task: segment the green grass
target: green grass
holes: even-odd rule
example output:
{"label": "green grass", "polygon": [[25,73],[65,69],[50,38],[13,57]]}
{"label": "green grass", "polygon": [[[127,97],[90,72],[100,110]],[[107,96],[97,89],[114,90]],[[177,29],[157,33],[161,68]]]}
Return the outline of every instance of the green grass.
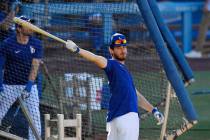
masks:
{"label": "green grass", "polygon": [[198,114],[198,124],[190,130],[178,138],[178,140],[210,140],[210,94],[192,95],[193,92],[196,91],[204,89],[209,90],[210,90],[210,71],[205,71],[203,72],[196,72],[194,73],[195,75],[196,82],[192,84],[192,85],[188,87],[188,90],[190,94],[190,96]]}

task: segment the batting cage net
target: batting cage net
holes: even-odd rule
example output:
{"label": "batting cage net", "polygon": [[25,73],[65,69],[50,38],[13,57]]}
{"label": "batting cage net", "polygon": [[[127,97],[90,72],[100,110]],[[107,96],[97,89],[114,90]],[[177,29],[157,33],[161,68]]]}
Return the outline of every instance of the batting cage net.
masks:
{"label": "batting cage net", "polygon": [[[5,63],[4,66],[3,86],[0,103],[1,130],[5,133],[5,137],[13,133],[13,137],[17,136],[32,139],[32,130],[28,132],[29,126],[27,115],[32,118],[32,124],[37,128],[38,134],[41,134],[42,139],[46,139],[46,132],[51,136],[47,139],[56,139],[60,130],[58,126],[58,119],[57,114],[63,114],[65,120],[71,119],[75,119],[77,114],[81,114],[82,118],[81,129],[81,137],[85,140],[105,140],[107,135],[106,128],[106,117],[109,101],[111,94],[109,90],[108,81],[103,70],[99,69],[98,67],[66,49],[64,44],[50,38],[36,34],[33,35],[34,39],[30,45],[20,44],[18,39],[12,35],[16,32],[21,32],[18,25],[10,25],[11,33],[1,32],[0,36],[6,38],[6,41],[1,41],[3,47]],[[18,15],[22,15],[35,21],[33,24],[54,35],[65,40],[71,39],[80,47],[107,58],[111,57],[108,50],[111,35],[115,32],[119,32],[126,35],[128,44],[128,55],[126,61],[126,66],[132,74],[136,87],[152,104],[164,112],[168,83],[165,73],[146,26],[142,18],[135,1],[119,1],[91,2],[85,1],[49,0],[42,0],[33,2],[22,1]],[[154,116],[140,109],[140,139],[150,140],[159,139],[161,130],[161,126],[157,126]],[[28,111],[24,112],[17,97],[25,94],[25,86],[27,83],[30,70],[33,68],[31,64],[31,57],[39,58],[43,57],[36,80],[36,86],[32,86],[32,90],[29,97],[23,98],[24,104]],[[181,126],[182,122],[183,113],[177,99],[174,94],[171,98],[167,128],[167,132],[171,132]],[[77,128],[66,125],[64,132],[66,137],[77,137]],[[43,54],[40,49],[40,53],[34,52],[34,47],[39,47],[41,45],[43,49]],[[22,49],[27,46],[32,55],[23,55],[22,52],[27,54],[27,50]],[[45,114],[50,114],[51,121],[47,120]],[[50,126],[50,134],[47,126]],[[23,56],[30,56],[28,59]],[[41,44],[38,40],[41,40]],[[33,95],[38,94],[39,96]]]}

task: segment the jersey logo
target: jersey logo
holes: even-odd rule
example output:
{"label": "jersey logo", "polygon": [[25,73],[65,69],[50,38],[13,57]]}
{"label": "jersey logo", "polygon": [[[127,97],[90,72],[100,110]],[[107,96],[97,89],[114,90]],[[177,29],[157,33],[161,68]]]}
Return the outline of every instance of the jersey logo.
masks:
{"label": "jersey logo", "polygon": [[35,53],[35,50],[33,46],[30,46],[30,50],[32,54]]}
{"label": "jersey logo", "polygon": [[120,65],[121,67],[125,67],[121,64]]}
{"label": "jersey logo", "polygon": [[21,52],[20,50],[16,50],[15,53],[17,54]]}

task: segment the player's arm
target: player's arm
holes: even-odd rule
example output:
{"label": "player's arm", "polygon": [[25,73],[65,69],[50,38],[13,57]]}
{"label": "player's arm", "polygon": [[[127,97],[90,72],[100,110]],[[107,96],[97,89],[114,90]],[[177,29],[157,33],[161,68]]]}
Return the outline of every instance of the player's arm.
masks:
{"label": "player's arm", "polygon": [[163,123],[164,121],[164,117],[162,113],[155,107],[149,103],[145,97],[137,90],[136,91],[138,99],[138,103],[139,107],[140,107],[149,112],[153,114],[155,118],[158,122],[157,125],[159,125]]}
{"label": "player's arm", "polygon": [[41,60],[42,59],[38,59],[34,58],[32,61],[31,72],[30,70],[29,80],[34,81],[35,81],[37,76],[40,64]]}
{"label": "player's arm", "polygon": [[84,58],[89,61],[94,63],[100,68],[105,68],[107,64],[107,59],[101,56],[97,55],[94,54],[86,50],[79,48],[73,41],[69,40],[68,40],[66,44],[67,49],[68,49],[73,52],[76,53],[77,53]]}
{"label": "player's arm", "polygon": [[26,83],[25,91],[29,92],[27,93],[31,92],[32,86],[33,86],[37,76],[39,70],[39,66],[40,66],[43,55],[43,51],[42,42],[39,40],[35,40],[36,44],[35,54],[34,52],[33,57],[31,64],[31,67],[29,75],[27,85]]}
{"label": "player's arm", "polygon": [[153,107],[154,109],[153,105],[151,105],[145,97],[137,90],[136,91],[138,99],[138,106],[142,108],[147,111],[152,113]]}
{"label": "player's arm", "polygon": [[3,30],[7,31],[11,26],[13,23],[12,24],[12,20],[15,16],[17,12],[18,14],[19,10],[19,6],[21,5],[21,1],[20,3],[18,0],[14,2],[13,1],[13,5],[12,3],[10,11],[4,20],[0,22],[0,29]]}
{"label": "player's arm", "polygon": [[[30,92],[31,92],[32,87],[34,83],[34,82],[36,79],[38,73],[40,62],[41,64],[41,59],[34,58],[33,60],[32,58],[32,63],[30,72],[29,77],[29,79],[26,85],[25,90],[26,91],[29,93]],[[27,96],[29,96],[28,94]]]}
{"label": "player's arm", "polygon": [[15,15],[15,12],[11,11],[7,16],[1,23],[0,21],[0,28],[1,30],[5,30],[5,31],[9,29],[12,24],[12,20]]}

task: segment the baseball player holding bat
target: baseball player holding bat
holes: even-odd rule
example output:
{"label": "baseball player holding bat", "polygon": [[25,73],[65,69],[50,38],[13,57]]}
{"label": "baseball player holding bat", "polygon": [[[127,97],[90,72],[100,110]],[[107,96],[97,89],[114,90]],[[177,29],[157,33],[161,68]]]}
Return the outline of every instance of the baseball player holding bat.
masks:
{"label": "baseball player holding bat", "polygon": [[107,119],[107,127],[108,133],[107,140],[138,140],[139,134],[139,125],[138,106],[153,114],[155,118],[158,122],[158,125],[162,124],[164,120],[164,117],[161,112],[159,112],[157,108],[152,106],[136,89],[134,85],[132,77],[130,73],[125,65],[125,62],[127,54],[127,43],[126,39],[124,35],[119,33],[114,33],[111,38],[111,43],[109,49],[112,59],[107,59],[101,56],[97,55],[85,50],[78,47],[73,41],[69,40],[67,41],[66,46],[69,50],[96,64],[100,68],[104,70],[108,78],[109,82],[110,90],[112,94],[109,104]]}
{"label": "baseball player holding bat", "polygon": [[[1,80],[0,85],[0,123],[12,104],[16,101],[17,97],[22,96],[25,101],[27,107],[30,115],[34,124],[40,135],[41,135],[40,110],[39,112],[39,100],[37,87],[34,82],[36,78],[39,67],[40,62],[42,58],[43,52],[41,41],[31,36],[33,32],[29,29],[17,24],[16,25],[16,35],[12,36],[5,39],[0,47],[0,54],[5,58],[4,69],[3,80]],[[36,140],[32,132],[29,128],[29,140]],[[31,22],[31,20],[21,15],[20,19],[25,20],[23,21]]]}

